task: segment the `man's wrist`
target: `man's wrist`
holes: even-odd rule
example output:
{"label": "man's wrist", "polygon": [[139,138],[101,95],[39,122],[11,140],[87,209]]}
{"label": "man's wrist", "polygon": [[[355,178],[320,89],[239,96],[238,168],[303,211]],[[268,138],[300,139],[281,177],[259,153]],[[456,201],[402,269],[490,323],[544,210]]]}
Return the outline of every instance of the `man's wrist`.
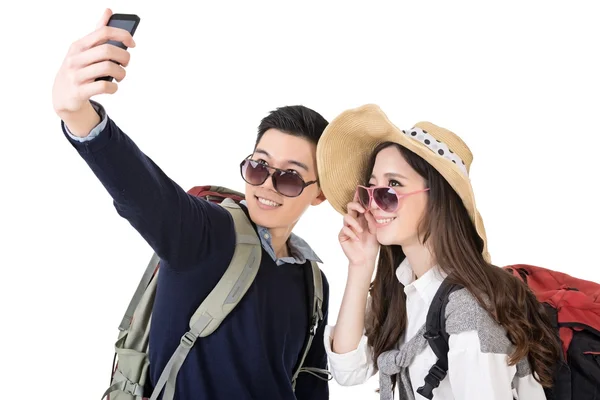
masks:
{"label": "man's wrist", "polygon": [[88,100],[78,112],[67,112],[60,115],[61,118],[72,135],[82,138],[88,136],[93,129],[101,122],[101,117]]}

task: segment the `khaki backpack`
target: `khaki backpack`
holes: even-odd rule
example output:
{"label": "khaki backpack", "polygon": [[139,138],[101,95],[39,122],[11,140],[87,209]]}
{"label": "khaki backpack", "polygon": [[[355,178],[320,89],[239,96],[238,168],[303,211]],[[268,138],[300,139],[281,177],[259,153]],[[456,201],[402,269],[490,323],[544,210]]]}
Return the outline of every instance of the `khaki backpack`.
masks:
{"label": "khaki backpack", "polygon": [[[252,284],[257,273],[261,260],[262,248],[260,240],[247,216],[237,203],[244,198],[243,194],[219,186],[200,186],[192,188],[188,193],[219,204],[232,214],[236,235],[236,245],[233,257],[224,275],[198,308],[190,319],[188,332],[182,333],[180,344],[169,360],[149,398],[143,392],[148,380],[149,368],[148,349],[149,333],[159,271],[159,258],[155,253],[152,257],[119,326],[119,333],[115,348],[110,386],[103,395],[101,399],[116,400],[156,400],[164,389],[162,400],[173,400],[177,375],[190,350],[198,339],[212,334],[239,302]],[[302,366],[312,343],[318,325],[323,319],[322,307],[323,299],[323,290],[321,273],[317,264],[311,261],[313,286],[312,316],[306,341],[299,363],[292,377],[292,385],[295,389],[297,377],[302,372],[310,373],[321,379],[329,380],[331,376],[330,371]]]}

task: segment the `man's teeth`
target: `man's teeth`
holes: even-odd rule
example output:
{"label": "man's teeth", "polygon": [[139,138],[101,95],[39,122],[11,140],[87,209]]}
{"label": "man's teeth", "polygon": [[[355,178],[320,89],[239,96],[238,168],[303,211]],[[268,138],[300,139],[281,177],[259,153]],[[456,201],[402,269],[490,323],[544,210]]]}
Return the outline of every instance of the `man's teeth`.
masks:
{"label": "man's teeth", "polygon": [[396,218],[389,218],[385,219],[378,219],[375,221],[379,224],[385,224],[389,223],[395,219]]}
{"label": "man's teeth", "polygon": [[258,200],[261,203],[265,205],[275,207],[279,206],[281,205],[277,203],[270,200],[264,199],[259,197]]}

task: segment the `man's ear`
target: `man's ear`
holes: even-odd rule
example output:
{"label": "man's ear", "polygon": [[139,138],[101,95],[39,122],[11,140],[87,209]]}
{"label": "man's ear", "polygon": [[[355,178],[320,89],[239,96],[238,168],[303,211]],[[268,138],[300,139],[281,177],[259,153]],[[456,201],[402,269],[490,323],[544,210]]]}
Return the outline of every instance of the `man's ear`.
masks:
{"label": "man's ear", "polygon": [[326,198],[322,190],[320,188],[320,192],[318,196],[312,201],[311,205],[314,206],[318,205],[325,201],[326,199]]}

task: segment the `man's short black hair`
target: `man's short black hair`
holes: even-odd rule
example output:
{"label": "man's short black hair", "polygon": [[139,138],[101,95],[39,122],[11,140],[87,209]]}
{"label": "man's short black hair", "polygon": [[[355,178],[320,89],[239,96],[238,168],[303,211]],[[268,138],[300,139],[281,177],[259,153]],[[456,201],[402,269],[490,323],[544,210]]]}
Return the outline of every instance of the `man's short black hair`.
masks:
{"label": "man's short black hair", "polygon": [[313,110],[301,105],[289,106],[280,107],[275,110],[270,112],[269,115],[263,118],[258,128],[258,133],[255,146],[257,145],[266,131],[270,129],[276,129],[288,134],[304,138],[312,143],[317,144],[322,134],[328,123],[320,114]]}

